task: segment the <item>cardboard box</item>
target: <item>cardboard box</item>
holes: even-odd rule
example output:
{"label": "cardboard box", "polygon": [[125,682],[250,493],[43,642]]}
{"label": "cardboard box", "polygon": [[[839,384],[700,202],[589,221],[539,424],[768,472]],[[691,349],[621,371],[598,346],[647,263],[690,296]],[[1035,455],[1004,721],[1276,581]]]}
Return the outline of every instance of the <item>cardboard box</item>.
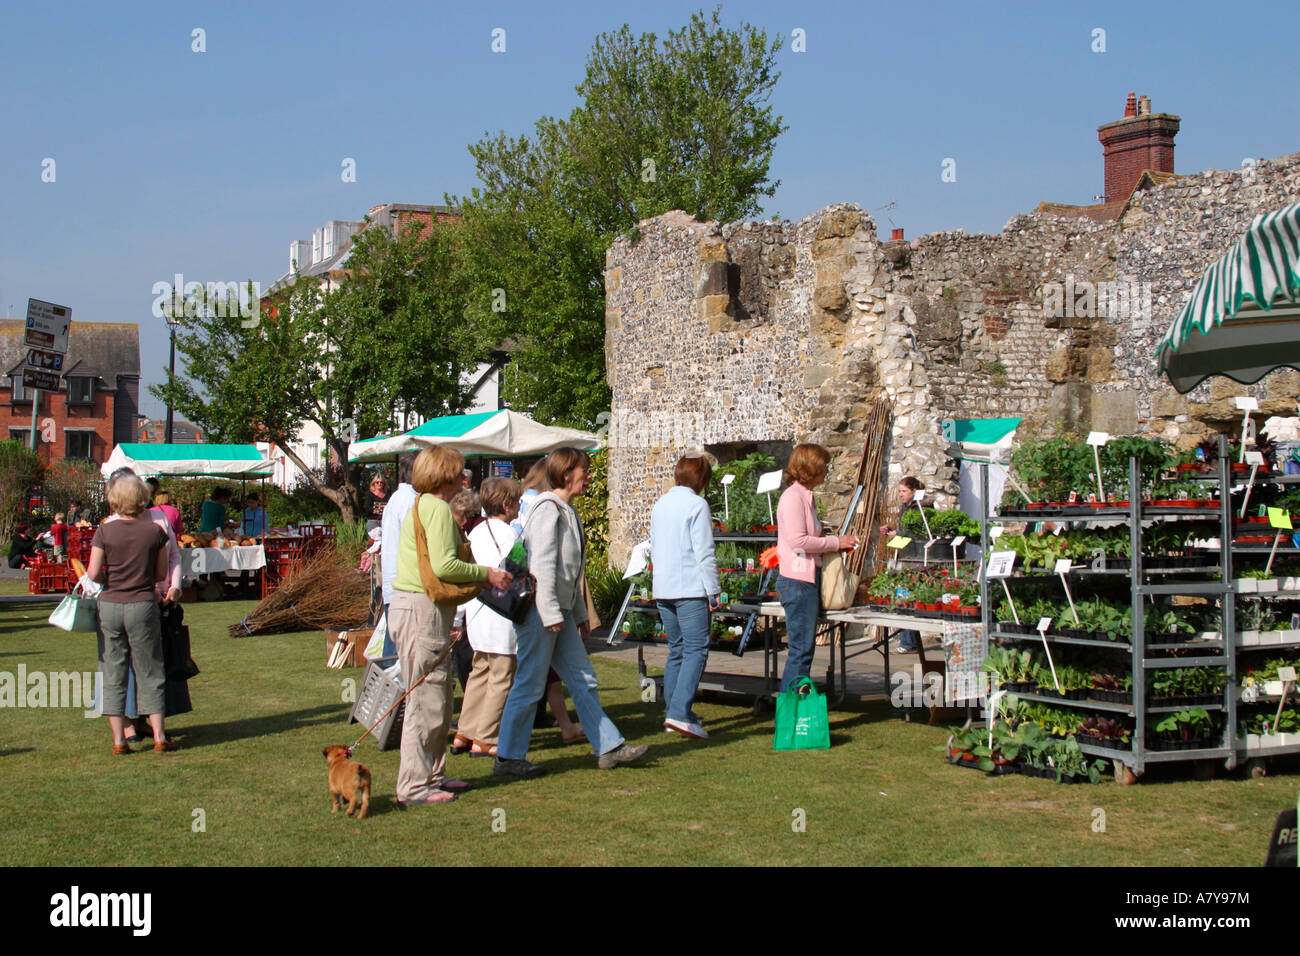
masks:
{"label": "cardboard box", "polygon": [[327,637],[327,662],[331,659],[341,634],[345,637],[346,649],[343,653],[340,661],[336,661],[336,666],[340,668],[347,667],[364,667],[367,663],[364,653],[374,631],[374,627],[362,627],[346,631],[324,630]]}

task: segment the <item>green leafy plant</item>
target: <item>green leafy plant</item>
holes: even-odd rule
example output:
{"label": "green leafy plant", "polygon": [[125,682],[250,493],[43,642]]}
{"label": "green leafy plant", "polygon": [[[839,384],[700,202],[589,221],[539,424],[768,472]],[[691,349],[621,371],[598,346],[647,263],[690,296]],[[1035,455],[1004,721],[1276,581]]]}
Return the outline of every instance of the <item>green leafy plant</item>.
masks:
{"label": "green leafy plant", "polygon": [[[709,504],[715,521],[725,523],[728,531],[747,533],[753,528],[769,525],[768,502],[767,496],[756,493],[757,480],[761,474],[775,470],[776,462],[772,456],[761,453],[753,453],[742,459],[721,465],[715,470],[705,496]],[[725,494],[720,479],[727,475],[736,475]],[[730,518],[726,518],[728,506]]]}

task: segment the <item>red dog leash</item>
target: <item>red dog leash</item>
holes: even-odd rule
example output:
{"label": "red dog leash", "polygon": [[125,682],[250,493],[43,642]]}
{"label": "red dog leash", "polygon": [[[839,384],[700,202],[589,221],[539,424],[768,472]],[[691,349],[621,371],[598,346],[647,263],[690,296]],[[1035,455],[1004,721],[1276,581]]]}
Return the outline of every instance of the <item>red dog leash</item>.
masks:
{"label": "red dog leash", "polygon": [[358,745],[368,736],[405,700],[407,696],[430,676],[443,662],[451,652],[463,635],[463,631],[456,638],[452,639],[444,650],[438,656],[427,672],[422,676],[396,700],[390,708],[350,746],[345,750],[349,759]]}

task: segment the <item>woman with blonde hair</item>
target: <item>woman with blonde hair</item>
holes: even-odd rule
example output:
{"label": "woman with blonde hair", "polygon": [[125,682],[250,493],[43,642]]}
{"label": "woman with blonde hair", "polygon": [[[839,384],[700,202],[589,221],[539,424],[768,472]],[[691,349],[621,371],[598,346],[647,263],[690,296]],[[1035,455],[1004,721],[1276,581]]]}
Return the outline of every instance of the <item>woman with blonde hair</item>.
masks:
{"label": "woman with blonde hair", "polygon": [[463,535],[453,517],[449,503],[461,489],[462,454],[449,448],[437,447],[422,450],[414,464],[410,481],[418,497],[401,528],[389,621],[398,650],[404,684],[409,689],[401,739],[401,756],[396,786],[398,806],[452,801],[469,784],[445,776],[446,749],[452,702],[451,675],[447,652],[458,601],[432,601],[426,592],[423,570],[429,570],[443,583],[489,583],[495,587],[507,587],[512,576],[506,571],[470,563],[467,544],[462,557]]}
{"label": "woman with blonde hair", "polygon": [[164,728],[165,674],[159,608],[155,598],[155,586],[168,579],[167,534],[145,514],[152,497],[146,484],[132,474],[118,476],[108,484],[107,499],[118,520],[103,522],[93,537],[87,576],[92,580],[105,579],[97,604],[99,657],[103,672],[103,711],[108,717],[113,736],[113,755],[129,754],[131,750],[124,736],[126,726],[125,703],[128,673],[134,671],[139,712],[148,715],[156,753],[174,750],[176,745],[167,739]]}
{"label": "woman with blonde hair", "polygon": [[788,486],[779,499],[777,510],[779,573],[776,584],[777,594],[785,612],[788,648],[781,689],[788,691],[799,678],[809,676],[814,652],[814,638],[820,606],[820,571],[822,554],[855,548],[860,542],[856,535],[823,536],[813,497],[813,489],[825,480],[829,471],[830,452],[819,444],[801,443],[795,446],[783,476]]}

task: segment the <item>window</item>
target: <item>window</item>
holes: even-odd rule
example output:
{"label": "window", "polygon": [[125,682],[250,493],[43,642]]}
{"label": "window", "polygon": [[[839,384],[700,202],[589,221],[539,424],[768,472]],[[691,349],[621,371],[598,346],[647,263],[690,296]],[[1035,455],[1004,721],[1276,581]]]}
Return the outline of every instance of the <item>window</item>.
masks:
{"label": "window", "polygon": [[93,379],[86,377],[74,377],[68,379],[69,399],[69,404],[93,404]]}
{"label": "window", "polygon": [[12,399],[11,400],[14,404],[31,402],[31,397],[27,393],[23,385],[22,373],[11,376]]}
{"label": "window", "polygon": [[65,429],[66,440],[65,451],[65,457],[71,459],[90,459],[92,455],[94,432]]}
{"label": "window", "polygon": [[30,429],[26,429],[10,428],[8,437],[13,440],[17,440],[25,444],[30,444]]}

